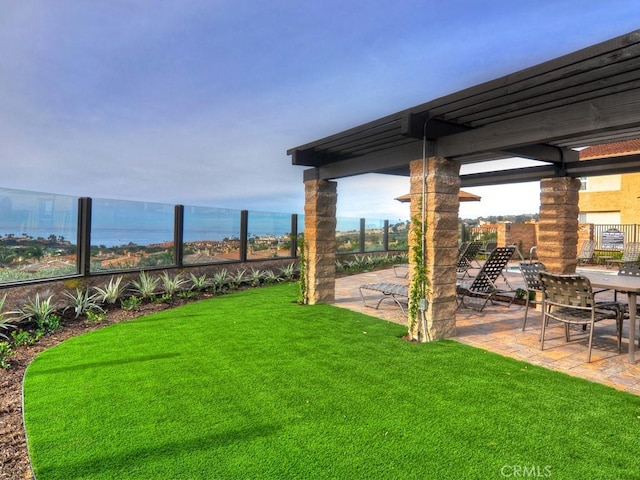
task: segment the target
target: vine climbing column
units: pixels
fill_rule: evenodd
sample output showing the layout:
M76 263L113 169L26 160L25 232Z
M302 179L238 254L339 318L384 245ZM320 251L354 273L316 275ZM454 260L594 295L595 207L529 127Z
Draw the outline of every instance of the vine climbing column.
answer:
M455 336L456 284L456 269L458 234L459 191L460 187L459 162L431 156L427 161L419 160L413 161L410 166L411 176L411 219L420 221L424 218L424 270L426 289L425 331L419 336L422 341L442 339ZM419 269L415 259L410 253L410 288L415 288L411 278ZM421 322L410 321L410 335L417 340ZM410 252L420 238L416 231L412 228L409 240Z

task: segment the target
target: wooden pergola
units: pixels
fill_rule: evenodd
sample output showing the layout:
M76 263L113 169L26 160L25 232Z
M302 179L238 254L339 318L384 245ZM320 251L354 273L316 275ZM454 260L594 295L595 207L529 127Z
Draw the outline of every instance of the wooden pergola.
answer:
M311 167L304 170L307 260L311 303L331 300L333 293L329 248L325 243L331 232L331 217L335 236L335 179L369 173L410 176L411 215L421 215L425 221L426 261L429 272L430 294L427 318L432 339L455 335L455 322L447 318L455 316L455 270L450 267L454 260L455 246L449 239L453 221L457 222L459 188L476 186L541 181L540 240L537 254L557 271L568 272L575 269L579 177L615 174L640 171L640 154L579 162L577 148L640 137L640 29L610 40L470 88L409 108L322 139L289 149L293 165ZM485 163L488 169L479 173L460 175L460 166L472 163ZM513 168L495 171L487 161L509 158Z

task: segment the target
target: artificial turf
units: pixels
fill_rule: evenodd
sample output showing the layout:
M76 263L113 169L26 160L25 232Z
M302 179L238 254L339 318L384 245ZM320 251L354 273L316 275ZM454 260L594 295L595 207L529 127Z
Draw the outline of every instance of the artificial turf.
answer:
M296 285L288 284L250 290L203 301L115 325L72 339L38 355L25 375L25 421L32 464L38 480L107 479L478 479L532 476L554 478L638 478L637 456L640 433L640 397L450 341L419 344L403 341L404 327L328 305L302 306L295 304Z

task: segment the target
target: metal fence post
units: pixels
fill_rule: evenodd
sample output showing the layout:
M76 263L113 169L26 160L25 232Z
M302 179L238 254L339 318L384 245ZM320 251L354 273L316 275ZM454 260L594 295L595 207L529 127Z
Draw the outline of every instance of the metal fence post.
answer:
M247 259L248 249L248 210L241 210L240 215L241 215L240 228L240 261L245 263Z
M177 204L174 208L174 237L173 241L174 245L174 264L178 267L183 267L184 245L184 205Z
M77 272L85 278L90 276L91 238L91 221L92 199L88 197L80 197L78 200L78 217L77 240Z
M365 252L365 225L366 223L365 218L361 218L360 221L359 249L359 253L361 253L361 254Z
M383 235L383 249L385 252L389 251L389 220L384 220Z
M291 257L297 258L298 242L298 214L291 214L291 232L290 236L291 250Z

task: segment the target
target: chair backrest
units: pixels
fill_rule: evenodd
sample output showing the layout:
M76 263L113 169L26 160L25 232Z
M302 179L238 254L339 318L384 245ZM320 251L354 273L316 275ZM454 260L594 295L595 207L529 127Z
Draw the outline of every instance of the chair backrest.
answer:
M539 273L542 271L546 271L546 266L541 262L535 261L537 262L520 262L520 270L526 284L527 290L531 290L542 291L542 286L539 277Z
M630 264L624 264L620 266L618 273L618 275L635 276L640 276L640 265L636 264L628 263Z
M487 254L494 250L497 246L497 242L485 242L482 249Z
M587 240L582 243L580 251L576 259L583 260L589 260L593 258L595 251L595 245L596 247L595 241Z
M465 271L471 267L471 260L475 259L478 253L481 249L483 243L479 241L471 241L466 247L458 256L457 265L457 271Z
M539 273L539 276L542 287L544 301L555 305L559 305L590 309L595 305L594 297L590 282L588 278L579 274L555 274L544 271Z
M495 290L495 282L503 271L516 250L516 246L509 246L507 247L496 247L491 253L480 269L477 276L473 280L468 290L479 292L490 292Z
M640 255L640 242L630 242L625 245L621 261L625 263L630 262L637 262Z

